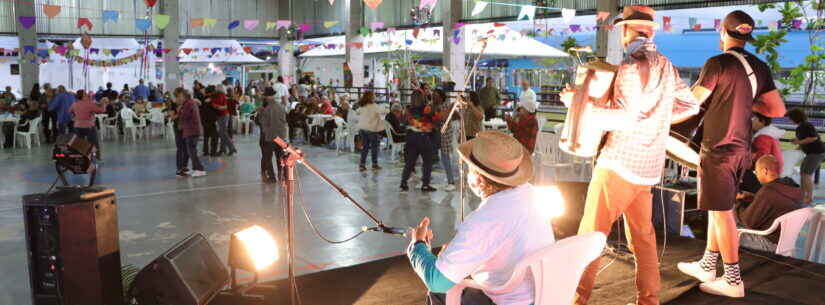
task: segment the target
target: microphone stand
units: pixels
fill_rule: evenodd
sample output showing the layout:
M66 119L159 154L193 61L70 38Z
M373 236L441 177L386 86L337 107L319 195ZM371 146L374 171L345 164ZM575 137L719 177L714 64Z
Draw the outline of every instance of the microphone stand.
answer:
M289 145L278 137L272 140L284 151L285 155L281 161L286 172L286 179L285 186L287 203L286 210L288 241L287 262L288 260L288 277L290 284L290 304L294 305L298 304L296 294L297 290L294 271L294 227L293 214L294 208L295 176L295 168L297 163L301 163L335 190L342 196L354 205L373 221L381 231L386 233L391 230L372 213L366 209L353 198L342 188L335 183L304 158L304 153L298 149Z

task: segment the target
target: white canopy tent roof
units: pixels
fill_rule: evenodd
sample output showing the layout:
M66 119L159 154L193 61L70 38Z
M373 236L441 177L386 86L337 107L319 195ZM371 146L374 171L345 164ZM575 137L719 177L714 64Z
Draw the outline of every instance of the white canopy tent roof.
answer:
M0 48L7 49L12 49L19 48L19 42L18 37L14 36L0 36Z
M568 57L568 54L524 35L505 26L496 26L492 23L484 24L469 24L464 26L464 35L459 43L465 45L465 54L478 54L484 45L478 42L480 38L491 35L483 55L497 57ZM419 30L417 39L413 34L414 30L398 30L393 33L387 32L375 33L363 39L363 49L365 54L383 53L406 49L413 52L426 53L443 53L443 38L453 39L453 33L444 33L442 27L432 27ZM310 40L322 44L300 55L304 57L337 56L345 56L345 49L340 47L346 43L343 35Z
M262 63L264 61L246 52L237 40L215 40L193 39L187 39L180 47L179 55L181 63ZM193 49L188 55L181 49ZM213 54L212 49L218 49ZM231 52L226 52L227 48Z

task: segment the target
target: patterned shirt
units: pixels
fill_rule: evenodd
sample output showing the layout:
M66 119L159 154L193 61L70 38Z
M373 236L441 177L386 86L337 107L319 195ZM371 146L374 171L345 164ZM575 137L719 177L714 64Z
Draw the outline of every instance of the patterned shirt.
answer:
M415 132L421 132L428 133L433 131L433 123L439 120L440 116L433 110L432 106L428 105L423 106L415 107L411 109L408 113L407 119L408 123L408 129L409 129Z
M511 120L507 122L508 127L513 134L513 137L519 141L531 154L534 150L538 129L538 123L534 114L530 114L525 117L522 117L517 120Z
M619 67L614 85L617 104L611 107L596 106L594 112L605 117L596 119L594 123L603 124L609 132L605 144L597 161L597 168L606 168L614 171L627 181L639 185L653 185L659 182L665 162L665 141L668 136L671 122L680 121L699 112L699 104L688 87L681 79L678 72L669 59L657 51L652 41L647 41L631 56L627 56ZM643 81L645 69L647 81Z

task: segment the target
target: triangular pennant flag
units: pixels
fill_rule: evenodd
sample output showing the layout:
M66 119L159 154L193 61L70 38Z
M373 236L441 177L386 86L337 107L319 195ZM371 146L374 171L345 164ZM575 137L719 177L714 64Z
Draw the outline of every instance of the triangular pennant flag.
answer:
M111 56L112 54L110 49L102 49L102 54L107 56Z
M714 19L714 29L719 30L719 29L721 25L721 19Z
M493 24L495 28L496 27L503 27L507 25L503 23L499 23L497 22Z
M209 27L215 26L217 22L217 19L213 18L204 18L203 21L204 26Z
M523 6L522 6L519 14L517 20L522 20L526 18L528 20L533 20L535 13L536 7L531 5L525 5Z
M277 20L277 29L281 29L282 28L286 29L286 28L290 27L291 23L291 21L289 20Z
M334 5L335 0L329 0L329 3L331 6Z
M304 32L305 33L312 29L312 25L310 24L300 24L298 28L300 32Z
M670 24L672 20L672 17L670 16L663 16L663 24Z
M363 37L367 37L370 33L369 29L366 27L361 27L359 31L360 35Z
M453 31L452 37L452 41L455 45L456 44L460 43L461 40L460 35L461 31L460 29L456 29L454 30Z
M259 20L257 19L245 19L243 23L244 24L244 28L248 31L252 31L253 30L258 26L259 22Z
M774 21L772 21L768 23L768 28L770 31L774 31L778 29L778 22Z
M190 19L190 26L194 28L201 27L204 25L204 19L202 18L194 18Z
M226 53L233 53L232 48L223 48L223 51Z
M694 28L694 27L697 23L697 18L693 17L689 17L688 22L689 22L689 26L690 28Z
M581 31L581 26L578 24L572 24L568 26L570 27L571 32L577 32Z
M391 28L387 28L387 33L392 34L394 34L396 32L396 28L394 27L389 27Z
M757 20L757 26L763 26L763 20L759 19L761 20Z
M167 54L171 52L171 49L169 48L165 48L161 51L164 53L168 53Z
M243 46L243 50L247 53L250 53L251 55L252 51L252 47L250 46L245 46L244 48Z
M435 8L437 1L438 0L420 0L420 2L418 8L421 9L427 6L431 8L429 9L432 10Z
M35 53L36 49L36 47L32 45L25 45L24 48L24 54L29 53Z
M138 30L142 32L146 32L150 29L151 25L151 20L144 18L139 18L135 19L135 26Z
M324 27L328 29L338 24L340 22L338 21L324 21L323 23Z
M384 22L380 22L380 21L378 22L372 22L370 25L370 29L374 32L379 29L384 27Z
M212 55L214 55L221 50L219 49L221 48L211 48L210 51Z
M158 0L144 0L145 4L149 7L154 7Z
M474 16L478 15L478 14L482 13L487 6L488 3L483 1L476 1L471 15Z
M30 28L34 25L36 21L36 17L34 16L18 16L18 20L22 26L26 29Z
M231 31L232 30L237 27L240 26L240 21L238 20L234 20L229 23L227 29Z
M274 29L276 27L277 23L272 21L267 21L265 30L268 31Z
M382 2L382 0L364 0L364 1L367 5L373 9L376 9ZM354 0L356 1L358 0Z
M194 50L191 48L181 48L180 50L184 52L184 54L188 55Z
M91 48L90 50L89 48L89 53L94 54L99 54L100 50L97 48Z
M119 11L113 10L104 10L102 13L102 22L105 23L108 21L110 21L114 23L117 23L119 18Z
M153 15L153 20L155 25L158 29L162 30L166 28L170 22L170 16L168 15L163 14Z
M440 29L433 29L433 35L436 36L440 37L441 36L441 32Z
M43 10L44 14L50 18L53 18L59 15L61 11L61 6L59 5L54 5L44 4L43 6Z
M565 24L569 24L576 15L576 11L577 10L573 9L561 8L561 13L563 20Z
M77 24L77 28L79 29L83 26L86 26L88 31L90 31L93 29L93 25L91 21L87 18L83 17L85 18L78 18Z
M597 21L606 21L610 14L610 12L606 11L598 11L597 14Z
M795 29L800 29L802 26L802 20L800 19L794 19L792 22L792 27Z
M119 49L111 49L111 52L112 56L117 57L117 55L122 51Z

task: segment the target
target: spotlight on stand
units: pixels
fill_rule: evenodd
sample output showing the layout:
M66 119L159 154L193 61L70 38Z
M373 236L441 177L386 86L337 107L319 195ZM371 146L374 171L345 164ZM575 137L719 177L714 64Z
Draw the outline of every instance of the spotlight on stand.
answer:
M230 240L228 262L231 272L231 293L237 295L263 298L263 295L248 295L247 292L253 288L273 288L271 287L258 284L259 275L260 271L272 266L279 257L277 244L271 234L258 225L254 225L232 234ZM238 269L254 273L254 277L251 283L243 284L239 286L237 282L237 275L236 271Z

